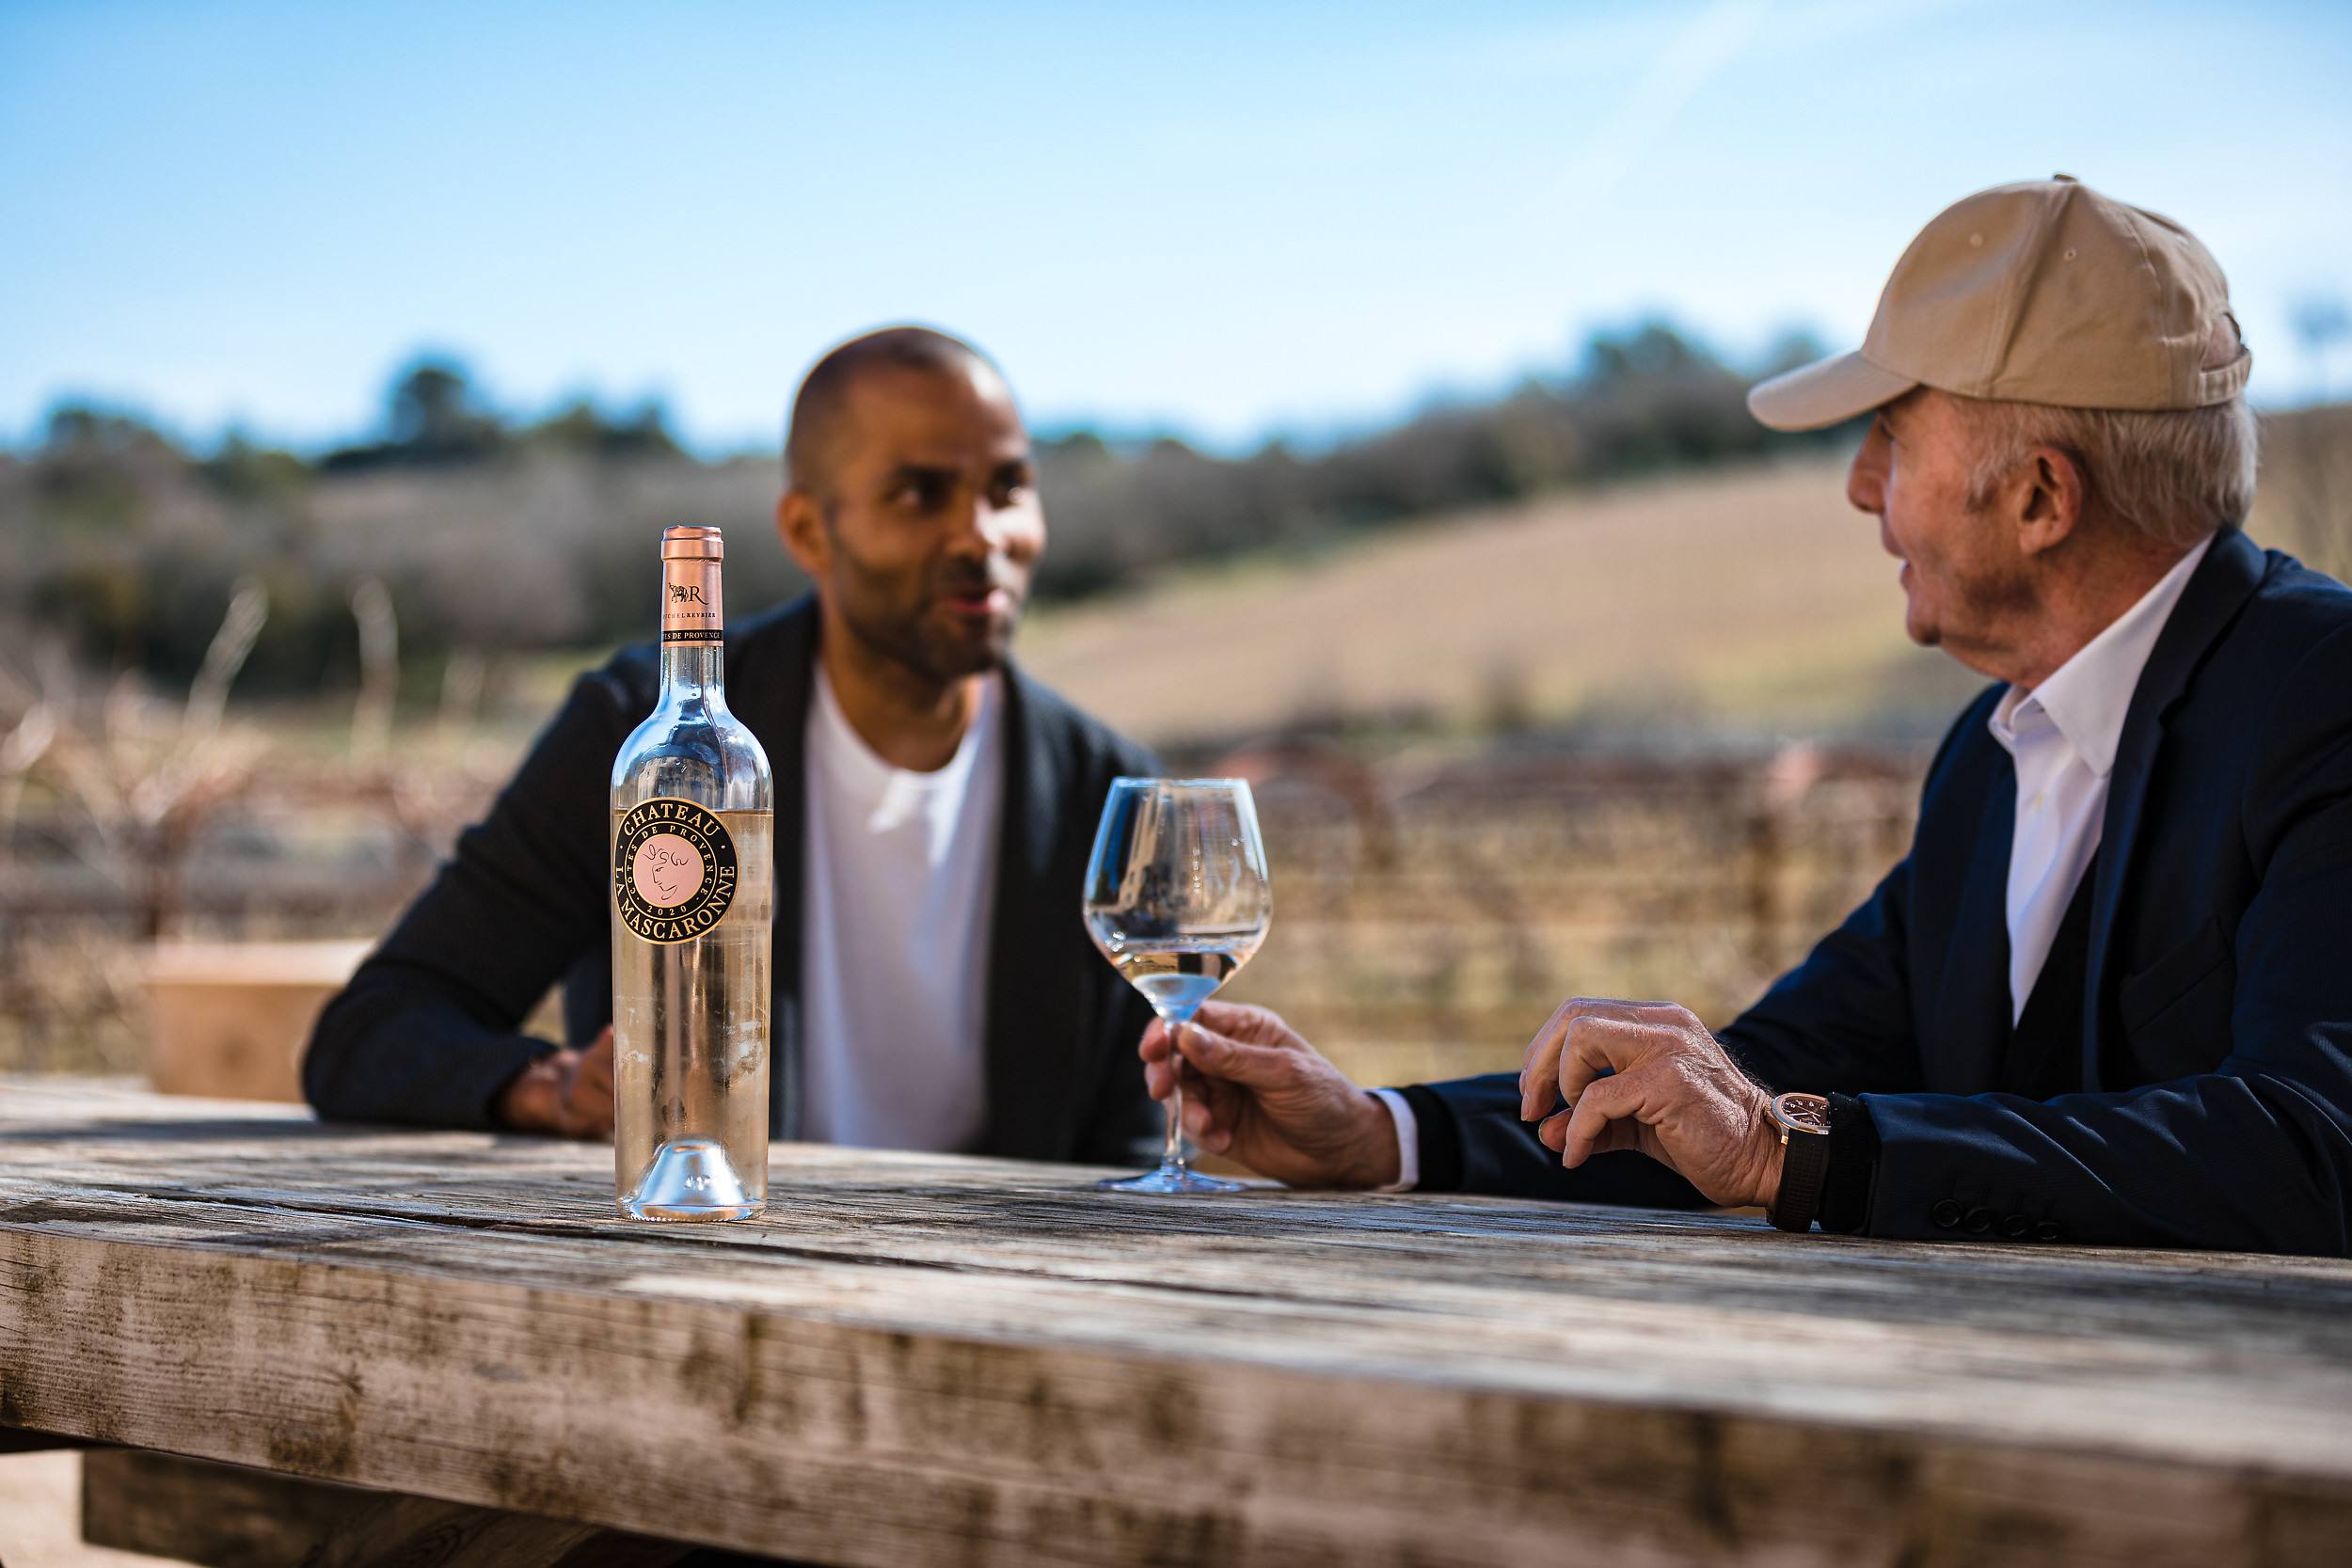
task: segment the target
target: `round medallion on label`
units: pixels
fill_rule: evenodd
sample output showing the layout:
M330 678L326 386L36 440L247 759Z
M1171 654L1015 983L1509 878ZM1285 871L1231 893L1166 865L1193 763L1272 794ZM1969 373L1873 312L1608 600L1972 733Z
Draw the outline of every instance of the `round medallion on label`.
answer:
M732 903L739 877L734 841L721 818L698 803L672 798L656 798L626 810L615 828L613 850L613 895L616 910L628 931L646 941L667 944L693 939L720 922Z

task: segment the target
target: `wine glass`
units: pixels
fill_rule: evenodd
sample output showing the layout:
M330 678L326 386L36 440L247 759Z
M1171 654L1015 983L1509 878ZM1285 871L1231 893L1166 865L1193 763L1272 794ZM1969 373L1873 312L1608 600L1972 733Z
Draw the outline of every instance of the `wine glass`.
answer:
M1180 1030L1262 944L1271 921L1271 895L1265 856L1248 784L1241 779L1168 779L1123 777L1113 780L1093 846L1083 898L1089 932L1107 958L1149 1001L1175 1044ZM1182 1074L1168 1102L1165 1148L1158 1167L1147 1173L1100 1183L1107 1190L1152 1194L1214 1194L1244 1190L1241 1185L1191 1171L1184 1154Z

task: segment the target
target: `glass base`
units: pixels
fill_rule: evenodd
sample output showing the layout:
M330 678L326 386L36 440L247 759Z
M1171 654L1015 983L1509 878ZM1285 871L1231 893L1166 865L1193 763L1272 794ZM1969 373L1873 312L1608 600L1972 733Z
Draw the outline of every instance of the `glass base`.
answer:
M720 1142L712 1139L689 1137L673 1140L660 1148L634 1190L619 1197L620 1210L634 1219L661 1222L721 1222L752 1218L764 1211L764 1202L752 1198Z
M721 1207L706 1207L673 1205L645 1205L628 1197L619 1200L619 1207L628 1217L641 1221L662 1223L723 1223L755 1218L764 1212L765 1203L751 1203Z
M1236 1193L1248 1190L1246 1184L1204 1175L1181 1165L1164 1164L1155 1169L1128 1178L1104 1180L1097 1183L1099 1190L1153 1195L1212 1195Z

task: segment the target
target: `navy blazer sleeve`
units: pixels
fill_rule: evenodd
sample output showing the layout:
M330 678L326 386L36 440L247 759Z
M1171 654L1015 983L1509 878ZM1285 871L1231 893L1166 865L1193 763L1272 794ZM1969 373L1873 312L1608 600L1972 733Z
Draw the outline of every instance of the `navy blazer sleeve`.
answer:
M1911 977L1915 970L1910 916L1914 899L1912 857L1905 856L1840 927L1820 942L1806 958L1718 1036L1728 1053L1749 1076L1774 1091L1793 1089L1850 1094L1904 1092L1924 1087ZM1947 730L1928 769L1921 790L1921 818L1928 818L1930 801L1947 782L1961 737L1978 733L2001 689L1995 686L1971 704Z
M606 780L628 728L609 675L583 676L483 820L461 833L451 860L318 1019L301 1073L307 1100L324 1118L488 1128L495 1096L550 1044L519 1032L519 1024L580 954L606 939L606 869L596 850L609 837Z
M2352 1174L2352 735L2343 722L2344 692L2352 689L2352 627L2323 641L2298 664L2259 736L2239 815L2246 853L2259 872L2259 885L2234 933L2236 981L2226 1045L2213 1070L2122 1093L2071 1095L2042 1103L2007 1096L1865 1095L1882 1148L1866 1229L1882 1237L1942 1237L1930 1213L1941 1202L2011 1208L2069 1241L2337 1255L2352 1250L2346 1214Z
M1919 1055L1913 1034L1907 945L1911 868L1908 857L1884 877L1870 896L1749 1009L1719 1035L1728 1053L1748 1075L1770 1087L1897 1091L1919 1087ZM1436 1102L1413 1096L1418 1118L1441 1108L1451 1124L1421 1129L1424 1186L1458 1184L1466 1192L1662 1206L1698 1206L1706 1201L1682 1179L1637 1151L1613 1151L1570 1171L1535 1138L1534 1125L1519 1121L1518 1078L1506 1072L1427 1086ZM1927 790L1933 790L1959 736L1981 719L1981 701L1952 725L1929 769Z
M1751 1078L1772 1088L1830 1085L1851 1094L1867 1087L1889 1091L1917 1087L1918 1055L1912 1039L1903 943L1908 860L1883 879L1872 895L1737 1022L1718 1034L1730 1055ZM1569 1171L1518 1117L1519 1091L1516 1074L1501 1073L1428 1086L1454 1124L1452 1128L1422 1128L1423 1186L1458 1185L1463 1192L1674 1207L1705 1202L1682 1179L1638 1151L1611 1151ZM1425 1116L1428 1102L1414 1095L1417 1117Z

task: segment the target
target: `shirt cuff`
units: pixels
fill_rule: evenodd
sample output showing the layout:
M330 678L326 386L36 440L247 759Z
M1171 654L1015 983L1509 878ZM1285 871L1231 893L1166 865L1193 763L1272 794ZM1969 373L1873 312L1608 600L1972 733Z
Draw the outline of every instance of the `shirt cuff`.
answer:
M1413 1191L1420 1182L1420 1151L1417 1117L1410 1104L1400 1092L1389 1088L1375 1088L1369 1092L1384 1105L1393 1121L1399 1154L1399 1176L1396 1181L1374 1189L1383 1194Z

